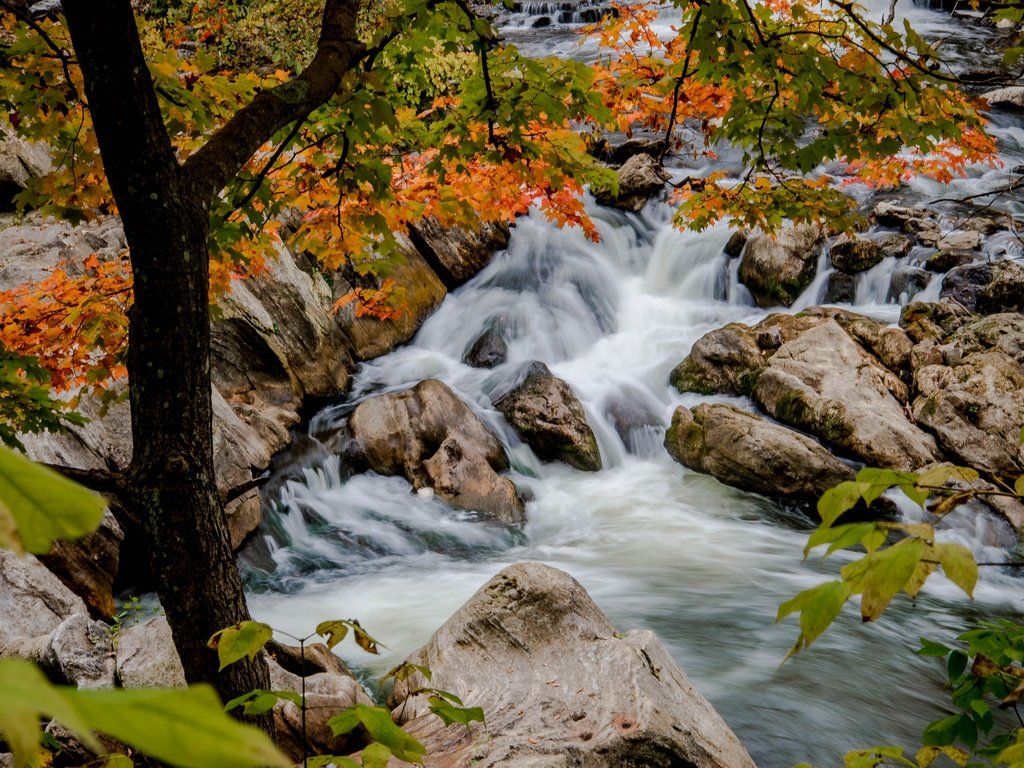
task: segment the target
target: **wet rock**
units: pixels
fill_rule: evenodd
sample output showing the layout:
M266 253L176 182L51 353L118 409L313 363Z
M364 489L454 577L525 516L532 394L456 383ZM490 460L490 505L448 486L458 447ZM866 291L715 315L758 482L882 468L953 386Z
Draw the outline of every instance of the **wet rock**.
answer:
M536 362L531 364L525 379L517 386L497 400L494 405L542 461L561 461L581 470L596 471L601 469L602 463L596 439L587 419L582 405L567 383L555 377L543 363Z
M885 257L889 257L900 258L908 255L913 247L913 242L910 238L903 235L889 233L878 237L875 237L873 241L878 245Z
M1020 365L1024 365L1024 313L1000 313L979 318L971 319L948 336L946 342L959 348L963 355L994 349L1001 350Z
M947 301L940 302L913 302L904 307L900 320L900 325L914 342L922 342L929 339L935 340L943 338L968 322L973 315L960 304Z
M943 450L956 461L986 472L1006 477L1015 477L1024 471L1024 448L1020 443L1021 430L1024 426L1024 367L1000 349L992 349L988 351L971 353L951 365L932 365L915 370L915 383L918 394L913 406L913 413L917 422L935 434Z
M829 252L832 265L838 270L851 274L864 271L876 265L885 258L885 254L879 244L872 240L859 237L851 237L843 233L832 243Z
M749 232L746 230L737 230L732 233L723 250L730 258L734 258L740 256L749 238Z
M909 299L927 288L933 276L930 272L916 267L903 267L895 270L892 275L890 284L889 295L893 300L904 296Z
M18 557L12 552L0 549L0 647L0 657L16 656L39 660L46 646L46 638L70 616L86 613L86 604L33 556Z
M856 295L856 285L855 277L850 274L836 270L829 273L826 289L825 301L828 303L853 303Z
M609 191L601 191L596 195L597 203L612 206L628 211L640 211L650 198L662 191L669 177L658 162L650 154L636 154L625 161L616 172L618 176L618 189L616 193Z
M696 392L702 394L726 393L735 394L749 394L753 387L754 376L763 364L765 356L755 334L748 325L733 323L709 332L695 342L688 356L671 372L669 382L681 392Z
M507 343L502 332L492 325L483 331L469 346L463 356L462 363L477 368L492 368L502 364L507 360L508 350Z
M956 268L970 264L980 258L980 254L974 251L968 250L939 250L928 258L925 266L928 270L939 273L944 273Z
M280 699L273 709L277 745L296 762L302 759L304 728L310 754L344 755L362 748L367 742L358 732L336 736L326 723L341 711L356 704L373 705L373 701L358 682L349 673L323 672L305 676L306 715L304 724L301 709L292 702ZM303 686L302 677L285 669L273 659L269 659L271 690L301 693Z
M452 290L465 282L486 266L495 252L506 247L510 237L510 228L505 222L480 222L477 226L469 228L442 225L436 218L426 218L410 228L410 239L448 290Z
M828 319L785 344L768 360L752 393L753 399L774 418L812 434L843 453L874 466L911 470L937 460L939 455L933 438L910 422L905 411L908 395L906 385L855 341L835 320Z
M408 390L369 398L358 405L350 417L346 428L348 441L342 454L356 470L372 470L382 474L404 476L415 489L428 487L454 506L475 510L505 523L518 523L523 521L523 505L512 482L496 473L508 468L508 460L500 443L465 403L441 381L427 380Z
M118 570L121 542L124 537L121 527L108 510L97 530L77 540L56 542L49 553L40 557L40 561L70 589L84 600L92 616L107 619L112 618L116 610L113 594L113 584Z
M872 217L879 225L883 226L904 228L905 223L912 220L924 218L929 214L923 209L903 206L891 201L882 201L875 206L872 212Z
M855 472L816 441L792 429L770 422L759 416L727 404L702 404L691 410L681 406L675 411L671 425L665 436L665 447L676 461L694 470L709 474L725 484L770 496L813 502L826 490L840 482L853 479Z
M941 250L968 251L976 250L981 247L982 238L980 232L969 229L967 230L956 230L943 234L936 246Z
M121 629L115 641L117 677L124 688L174 687L186 687L184 671L177 653L166 617L158 616L139 624Z
M468 706L482 706L487 718L486 737L481 737L481 726L445 729L439 719L429 712L423 696L408 696L408 690L422 682L418 677L397 686L389 703L397 720L448 768L515 766L519 768L551 768L578 765L594 768L684 765L693 768L753 768L753 762L735 735L691 684L652 632L635 630L622 637L576 581L563 572L542 564L526 563L505 568L461 607L409 661L432 669L430 685L457 693Z
M987 100L990 106L1006 109L1024 109L1024 86L1016 85L992 90L982 94L981 98Z
M780 230L774 239L765 235L755 235L748 240L740 264L739 279L750 291L756 302L760 307L790 306L814 278L819 249L825 235L820 228L809 225L800 225Z
M651 455L652 439L656 433L659 437L662 430L662 421L656 410L660 405L638 387L626 386L620 391L614 394L604 403L604 411L608 420L616 431L627 451L634 455L646 456Z
M1001 261L993 263L972 264L954 269L947 274L942 282L941 297L960 303L966 309L984 314L992 314L1002 312L1024 312L1024 267L1014 261Z
M112 688L115 683L115 663L110 629L107 625L93 620L85 613L79 613L68 618L58 626L48 638L46 649L40 663L52 680L82 688Z

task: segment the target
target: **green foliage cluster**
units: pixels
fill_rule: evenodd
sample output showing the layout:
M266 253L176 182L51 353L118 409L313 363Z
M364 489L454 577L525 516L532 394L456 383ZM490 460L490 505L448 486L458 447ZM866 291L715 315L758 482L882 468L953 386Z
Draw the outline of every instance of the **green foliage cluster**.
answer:
M0 348L0 444L16 448L23 449L17 433L38 433L46 431L58 431L66 424L82 425L86 421L80 414L66 409L66 403L53 398L50 388L50 375L45 369L41 368L35 358L16 355Z

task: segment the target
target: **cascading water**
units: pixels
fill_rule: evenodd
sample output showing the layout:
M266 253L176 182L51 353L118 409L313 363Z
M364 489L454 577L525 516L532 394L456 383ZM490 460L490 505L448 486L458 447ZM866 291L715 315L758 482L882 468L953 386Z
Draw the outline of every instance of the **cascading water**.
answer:
M762 766L784 766L805 760L832 764L848 749L886 742L918 746L922 724L941 715L941 669L911 653L921 635L948 639L975 617L1019 611L1019 580L988 568L970 606L952 585L936 577L916 603L898 602L878 625L863 626L851 610L813 648L778 668L797 634L795 623L774 624L778 604L833 572L834 563L802 562L807 523L800 513L674 464L660 444L674 408L709 399L678 393L667 384L668 374L703 333L731 322L755 322L764 316L736 280L736 262L722 253L730 232L721 226L699 234L672 229L670 208L656 201L634 216L590 205L602 242L589 243L578 230L557 230L536 213L519 220L508 248L472 281L451 294L409 345L360 367L349 400L319 413L273 484L274 507L261 542L249 555L252 612L291 634L305 634L323 618L357 617L389 646L381 659L352 651L355 663L380 673L420 645L471 594L504 565L537 559L572 572L620 628L654 628L699 689L712 701ZM512 456L512 479L530 497L524 529L511 532L450 509L427 493L413 494L403 480L366 475L351 478L316 436L327 435L357 401L373 393L404 388L428 377L444 380L497 432ZM605 468L596 474L538 462L491 406L533 360L542 360L577 393L597 436ZM858 310L890 322L898 316L892 276L916 256L881 263L858 280L855 303ZM984 561L1002 560L1007 532L984 516L957 514L943 536L966 544ZM508 361L492 370L470 368L460 361L469 344L486 328L499 329L508 341ZM1024 161L1021 122L1001 118L996 127L1010 165ZM954 190L965 195L992 188L997 172L980 170ZM1020 253L1020 242L996 237L987 243L991 255ZM915 22L933 31L948 23L921 9L907 9ZM923 198L952 193L926 182L915 182L911 190ZM823 281L813 283L796 307L822 302ZM710 398L750 407L742 398ZM933 297L933 284L919 297Z

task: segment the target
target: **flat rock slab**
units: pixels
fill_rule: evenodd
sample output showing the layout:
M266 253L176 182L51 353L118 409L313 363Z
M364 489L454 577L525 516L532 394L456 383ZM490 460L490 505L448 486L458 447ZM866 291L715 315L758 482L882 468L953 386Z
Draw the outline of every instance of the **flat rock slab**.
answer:
M651 766L703 768L754 768L744 747L707 701L696 691L653 633L639 630L620 636L582 587L568 574L543 564L526 563L506 567L460 608L410 660L433 670L429 685L458 694L468 706L482 706L488 723L445 728L420 695L408 697L408 689L423 683L417 678L398 685L390 703L396 718L428 748L425 763L429 768L537 768Z

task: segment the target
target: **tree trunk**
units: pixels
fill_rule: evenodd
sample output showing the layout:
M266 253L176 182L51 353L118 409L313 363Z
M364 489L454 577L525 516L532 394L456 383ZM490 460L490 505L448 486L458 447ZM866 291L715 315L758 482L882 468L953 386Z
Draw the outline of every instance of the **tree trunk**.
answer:
M66 0L64 5L108 179L117 202L130 248L135 297L129 317L128 367L133 439L133 459L126 476L124 496L141 522L159 594L189 683L212 682L224 700L270 685L266 662L243 660L218 673L217 654L205 645L215 631L250 618L214 478L210 365L209 258L207 249L209 192L193 183L178 163L164 127L128 0Z

